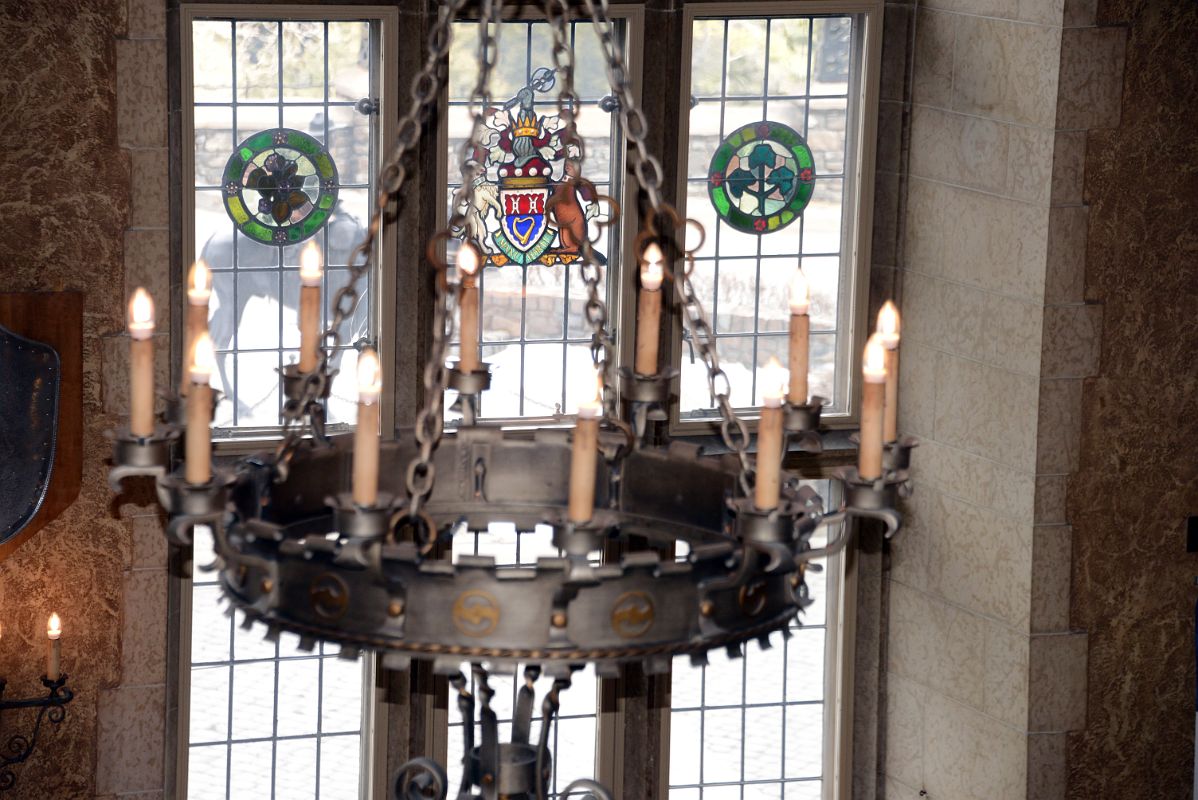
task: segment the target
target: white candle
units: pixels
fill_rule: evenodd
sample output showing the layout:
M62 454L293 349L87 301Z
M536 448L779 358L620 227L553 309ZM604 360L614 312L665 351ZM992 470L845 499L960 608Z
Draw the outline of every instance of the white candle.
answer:
M212 288L212 278L211 273L205 261L201 259L195 262L189 271L187 288L188 308L186 325L184 333L184 354L190 354L199 333L208 331L209 304ZM185 369L181 378L180 395L186 395L190 381Z
M863 480L873 480L882 476L883 403L886 378L885 351L880 335L874 334L870 338L865 348L863 362L863 389L858 471Z
M884 397L884 414L883 441L888 443L897 441L897 402L899 371L900 317L894 302L888 299L879 312L876 329L885 350L886 379Z
M755 495L754 501L757 508L762 511L770 511L778 506L780 494L781 466L783 439L783 419L782 404L786 389L786 376L777 359L772 357L762 373L762 390L763 404L758 425Z
M48 619L47 628L47 634L49 642L47 677L50 681L57 681L60 677L62 623L57 613L52 613Z
M471 244L463 243L458 252L457 265L460 275L460 285L459 304L461 337L459 367L461 371L467 373L477 371L481 365L479 350L479 292L477 284L477 274L480 263L479 254Z
M602 376L600 372L596 377L594 396L579 404L573 439L568 506L568 519L575 524L588 522L593 517L596 468L596 455L598 451L598 431L602 410Z
M357 365L358 400L358 417L354 443L352 492L354 503L362 507L372 507L377 503L379 470L379 399L381 391L381 365L374 349L365 349L359 357Z
M153 335L155 328L155 317L153 300L144 288L137 287L129 304L128 329L131 338L130 355L130 429L135 436L146 437L153 435L154 423Z
M789 294L790 317L789 326L789 391L788 398L791 404L802 405L807 403L809 392L808 384L810 319L809 315L810 295L810 286L801 267L796 270L791 282Z
M320 290L323 274L322 259L320 249L313 240L309 240L301 255L300 279L301 283L300 298L300 327L301 337L299 370L303 373L309 373L315 370L317 365L320 334Z
M211 477L211 450L210 427L212 412L212 391L209 384L210 378L215 366L215 355L209 334L205 331L199 334L192 349L188 371L191 384L187 399L187 421L185 443L185 479L189 484L207 484Z
M658 361L660 322L662 303L662 294L661 289L664 278L663 255L659 246L651 241L644 251L640 272L641 288L638 298L635 372L642 375L650 376L658 374Z

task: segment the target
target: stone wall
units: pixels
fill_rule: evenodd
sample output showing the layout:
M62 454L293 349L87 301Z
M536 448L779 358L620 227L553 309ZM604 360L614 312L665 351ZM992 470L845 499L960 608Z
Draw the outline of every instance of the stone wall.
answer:
M931 0L895 6L888 24L910 30L910 69L900 109L907 119L909 148L900 184L896 265L904 318L901 428L920 438L907 529L893 548L885 661L884 789L888 798L1064 797L1067 732L1084 726L1086 634L1069 628L1069 534L1063 487L1077 465L1081 382L1097 368L1096 338L1103 311L1079 291L1086 214L1081 202L1078 143L1090 127L1111 124L1110 97L1117 101L1122 64L1122 31L1094 28L1092 7L1083 2Z
M1121 104L1095 93L1088 106L1098 105L1107 121L1085 137L1084 201L1089 207L1084 282L1085 298L1104 305L1097 371L1081 391L1078 424L1081 434L1077 473L1069 480L1066 505L1072 525L1073 567L1072 622L1090 633L1086 728L1069 736L1069 797L1182 798L1191 796L1194 690L1194 583L1198 562L1185 552L1185 517L1198 511L1198 285L1198 138L1198 5L1168 0L1103 0L1097 4L1099 25L1127 25L1126 67Z
M46 734L29 762L16 768L15 798L88 798L111 795L161 796L165 684L165 550L149 495L113 498L106 482L107 440L102 436L124 409L125 297L132 282L158 277L160 331L168 327L165 248L147 228L166 225L164 5L116 0L34 0L6 4L0 18L0 131L4 144L0 181L6 188L0 204L0 274L5 291L75 289L85 293L83 486L77 502L0 565L0 600L4 629L0 666L10 696L32 694L45 667L45 617L55 609L64 620L63 667L77 696L59 730ZM19 732L23 717L6 715L3 737ZM167 349L161 346L160 375L165 375Z

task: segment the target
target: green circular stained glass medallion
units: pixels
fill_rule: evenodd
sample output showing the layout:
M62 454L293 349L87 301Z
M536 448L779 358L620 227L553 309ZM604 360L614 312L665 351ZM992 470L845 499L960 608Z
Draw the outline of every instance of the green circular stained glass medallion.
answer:
M318 140L303 132L282 128L262 131L251 136L241 143L228 160L223 175L223 200L226 211L242 233L258 242L283 246L301 242L318 232L328 221L336 204L338 191L338 173L332 157Z
M776 122L764 121L743 126L724 139L713 156L708 172L709 197L719 216L730 226L745 233L763 235L781 230L799 217L809 202L814 190L815 172L812 152L801 135L788 126Z

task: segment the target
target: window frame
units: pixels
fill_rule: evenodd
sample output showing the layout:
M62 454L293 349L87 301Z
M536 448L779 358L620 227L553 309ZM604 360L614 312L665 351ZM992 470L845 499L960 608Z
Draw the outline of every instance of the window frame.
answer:
M398 123L395 111L399 108L399 8L374 4L310 5L258 3L191 3L184 0L179 9L177 64L179 71L179 161L181 216L180 223L180 280L171 285L182 287L188 265L194 260L195 249L194 142L193 58L191 32L194 21L206 19L304 21L375 21L379 27L379 105L375 135L377 151L382 158L387 143L395 141ZM383 365L396 362L396 294L398 237L397 226L385 226L376 249L376 279L372 313L377 321L378 354ZM227 455L259 452L263 443L281 436L281 426L232 426L213 438L214 453ZM172 322L172 364L182 372L182 327ZM381 404L382 430L392 430L395 424L394 402ZM185 303L183 290L172 292L172 319L183 320ZM395 370L383 370L383 398L394 397L396 384Z
M688 147L683 146L689 141L693 31L695 20L708 18L781 17L816 15L839 15L859 17L862 32L854 37L849 92L849 122L846 141L844 212L841 259L850 258L850 280L840 287L838 309L843 318L839 328L850 341L836 356L837 387L846 395L846 413L823 415L822 424L832 430L855 429L859 424L861 352L869 331L868 316L880 70L882 23L884 0L719 0L687 0L681 10L681 69L677 101L679 143L675 171L675 200L681 216L686 217ZM677 407L670 409L669 432L672 437L719 435L719 419L681 419ZM671 333L673 367L685 356L681 315L674 315ZM760 407L737 407L751 431L755 431ZM674 386L677 390L681 379L675 378Z
M176 144L172 158L171 222L173 230L171 264L171 386L178 382L183 368L183 322L186 305L184 280L195 253L194 161L195 157L192 28L194 22L206 19L302 21L370 21L378 26L378 115L374 142L381 159L386 144L395 140L399 105L400 15L398 7L373 4L309 5L261 3L194 3L183 0L169 12L167 62L171 141ZM168 617L167 753L166 786L168 796L186 798L190 741L191 623L193 597L193 548L172 548L169 556ZM360 771L360 786L364 797L386 796L386 713L377 686L381 674L381 658L364 655ZM373 299L380 356L384 365L396 361L397 342L395 306L398 253L397 226L385 227L377 247L376 288ZM228 437L214 438L213 449L216 460L259 452L265 444L280 437L281 426L232 428ZM381 408L383 431L395 428L395 370L385 370Z

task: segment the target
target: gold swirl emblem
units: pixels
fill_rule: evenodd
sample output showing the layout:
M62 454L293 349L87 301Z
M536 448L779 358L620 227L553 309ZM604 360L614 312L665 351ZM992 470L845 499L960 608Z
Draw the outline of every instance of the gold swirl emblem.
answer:
M655 615L653 602L649 595L640 591L631 591L620 595L613 606L611 614L612 629L622 638L628 639L637 638L647 633L654 623Z
M479 637L487 635L494 631L500 619L500 608L494 597L486 592L478 590L469 590L459 595L452 608L452 616L455 627L463 634L473 637Z
M739 594L739 604L743 612L751 617L759 614L765 607L767 601L765 584L761 582L755 582L741 587Z
M309 592L311 604L316 614L322 618L332 620L337 619L346 613L349 603L349 589L343 579L333 573L323 573L315 578L311 583Z

